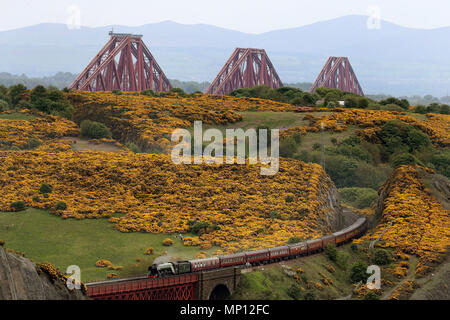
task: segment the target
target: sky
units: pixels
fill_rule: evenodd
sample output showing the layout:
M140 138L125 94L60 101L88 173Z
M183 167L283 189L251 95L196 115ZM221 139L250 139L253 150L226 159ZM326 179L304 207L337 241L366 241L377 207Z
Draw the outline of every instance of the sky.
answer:
M43 23L78 23L82 25L93 27L111 25L122 25L135 26L169 20L185 24L208 24L249 33L261 33L274 30L296 27L343 16L356 14L372 16L407 27L425 29L450 26L450 0L285 0L124 0L0 0L0 31L13 29Z

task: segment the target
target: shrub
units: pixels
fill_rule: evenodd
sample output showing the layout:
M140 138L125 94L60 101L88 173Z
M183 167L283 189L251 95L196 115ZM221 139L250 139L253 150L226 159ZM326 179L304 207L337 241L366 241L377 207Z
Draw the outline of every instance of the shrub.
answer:
M148 89L148 90L141 91L142 96L143 95L150 96L155 96L155 92L152 90Z
M97 122L88 120L83 120L81 123L81 133L83 137L92 138L94 139L111 138L111 133L109 129L102 123Z
M2 112L8 109L9 109L9 104L5 101L1 99L0 100L0 112Z
M326 247L325 249L325 253L328 258L332 261L336 261L337 257L337 249L335 245L329 243Z
M336 260L336 264L342 269L344 270L347 269L348 262L350 258L350 254L348 252L344 251L338 251L337 254Z
M120 90L119 90L115 89L117 90L112 90L112 93L117 95L121 95L124 93Z
M393 168L397 168L399 166L404 165L421 164L421 163L416 157L409 153L398 153L400 154L395 154L391 159L391 165Z
M313 291L310 291L306 292L304 296L304 300L315 300L316 298L315 293Z
M287 295L293 299L295 300L299 300L301 297L301 292L302 294L300 287L296 284L292 284L287 290Z
M446 104L442 104L444 105L441 105L440 112L442 114L446 114L446 115L450 114L450 106Z
M65 202L61 201L59 201L56 205L56 210L66 210L67 208L67 204Z
M313 150L320 150L321 146L321 144L319 143L314 143L313 148Z
M279 152L280 156L289 158L293 156L293 155L296 151L297 147L294 138L290 137L291 138L285 138L280 141L279 150Z
M206 231L210 226L210 224L206 222L202 221L196 221L191 224L190 231L196 234L198 234Z
M351 269L350 275L350 279L353 283L357 283L361 281L366 282L369 276L367 273L368 264L358 261L354 263L353 262Z
M364 296L364 300L379 300L381 298L375 291L371 290L369 290L369 292L368 290Z
M357 252L359 249L358 245L356 243L352 243L350 246L350 247L353 252Z
M294 195L292 194L288 194L285 198L286 203L290 203L294 201Z
M414 112L417 113L422 114L426 114L427 112L427 111L426 107L422 105L419 105L415 107Z
M298 133L294 133L292 137L293 137L294 140L297 145L301 144L302 139L302 135L301 134L297 132Z
M41 199L37 196L33 196L32 200L35 202L39 202L40 200Z
M5 243L5 241L4 240L0 240L0 247L3 247Z
M179 88L174 88L170 89L171 94L172 93L175 93L181 95L185 95L185 93L183 89Z
M303 240L302 238L298 237L294 236L296 237L292 237L288 240L288 244L294 244L302 242Z
M168 238L167 238L163 240L162 244L165 246L172 246L174 242L172 239Z
M377 265L385 265L389 264L392 260L392 258L390 252L384 249L376 249L374 253L373 252L372 262Z
M10 207L16 211L20 211L25 210L26 206L24 201L15 201L10 204Z
M125 145L128 149L135 153L141 153L142 151L139 146L138 146L132 142L127 142Z
M388 104L386 105L382 105L380 109L382 110L389 111L397 111L402 112L400 111L405 111L404 109L396 104Z
M39 190L40 190L41 193L46 194L51 193L52 191L52 186L50 186L50 185L46 183L42 183Z
M276 211L272 211L269 213L269 217L272 219L276 219L280 218L280 214Z
M33 149L43 144L42 143L40 140L39 140L35 138L30 138L28 142L28 147L29 149Z
M112 266L112 264L109 260L103 259L96 261L96 267L108 267Z
M431 145L431 141L427 135L419 130L414 128L411 126L401 122L397 121L388 121L377 134L378 138L382 141L386 149L389 154L407 152L411 152Z

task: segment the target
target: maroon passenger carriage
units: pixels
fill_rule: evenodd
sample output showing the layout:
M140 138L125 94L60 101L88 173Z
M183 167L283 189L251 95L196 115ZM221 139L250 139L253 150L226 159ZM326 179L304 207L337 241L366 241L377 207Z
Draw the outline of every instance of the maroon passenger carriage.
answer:
M295 258L305 255L308 255L322 251L327 245L332 244L338 246L362 235L367 228L367 218L360 218L350 226L334 233L319 238L285 246L280 246L266 249L250 251L210 258L174 262L158 265L154 265L149 268L149 277L162 276L173 274L191 273L229 267L247 265L257 265Z

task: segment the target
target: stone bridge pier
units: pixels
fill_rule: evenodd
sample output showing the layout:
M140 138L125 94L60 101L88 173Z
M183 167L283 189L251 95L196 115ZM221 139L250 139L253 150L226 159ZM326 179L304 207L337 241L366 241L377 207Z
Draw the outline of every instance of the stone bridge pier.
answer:
M236 289L239 282L242 268L237 267L228 268L215 270L203 272L199 274L199 278L195 290L195 300L223 300L228 298Z

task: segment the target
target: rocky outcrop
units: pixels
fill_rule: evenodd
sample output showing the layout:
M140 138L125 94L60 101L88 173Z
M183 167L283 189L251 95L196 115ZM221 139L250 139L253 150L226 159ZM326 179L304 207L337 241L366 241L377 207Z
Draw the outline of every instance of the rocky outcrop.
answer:
M76 290L70 291L62 281L56 281L52 279L44 272L38 272L35 264L25 257L7 251L0 246L0 300L77 300L88 299L80 290Z
M321 204L321 210L325 213L320 224L324 227L333 231L339 230L347 226L347 224L343 216L343 208L341 207L339 193L336 187L333 182L328 175L324 173L322 177L322 182L319 188L319 197Z

